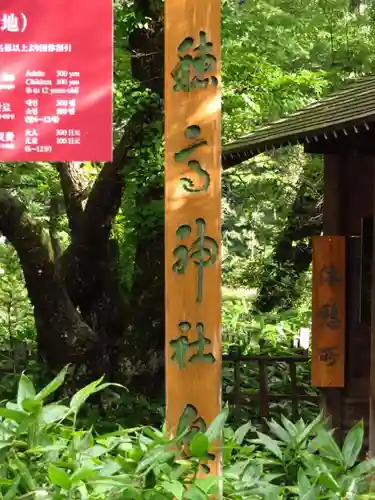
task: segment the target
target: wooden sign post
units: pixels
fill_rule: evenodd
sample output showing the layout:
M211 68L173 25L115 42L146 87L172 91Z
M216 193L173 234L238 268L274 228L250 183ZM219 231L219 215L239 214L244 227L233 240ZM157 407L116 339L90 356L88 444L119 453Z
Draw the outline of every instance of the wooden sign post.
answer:
M221 195L220 66L220 0L165 0L165 204L166 320L166 402L167 424L172 436L176 433L178 424L183 414L189 419L192 428L203 430L219 414L221 407L221 281L220 258ZM217 455L213 454L207 468L211 474L218 474L220 461Z
M318 236L313 238L313 284L312 307L312 385L317 387L334 388L344 387L345 383L345 266L345 236Z

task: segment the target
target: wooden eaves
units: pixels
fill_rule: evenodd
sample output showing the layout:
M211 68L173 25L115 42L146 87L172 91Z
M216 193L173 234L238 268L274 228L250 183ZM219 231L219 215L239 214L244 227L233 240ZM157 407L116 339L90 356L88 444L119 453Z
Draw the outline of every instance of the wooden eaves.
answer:
M222 164L225 169L239 164L248 159L266 151L290 145L303 144L306 152L325 154L348 150L360 149L363 153L375 154L375 76L362 78L331 94L283 118L257 129L251 133L222 147Z

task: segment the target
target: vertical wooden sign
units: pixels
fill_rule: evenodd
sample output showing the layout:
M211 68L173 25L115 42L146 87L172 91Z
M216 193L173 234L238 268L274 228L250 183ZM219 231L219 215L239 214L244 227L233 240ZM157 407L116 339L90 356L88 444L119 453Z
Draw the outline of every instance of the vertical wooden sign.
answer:
M166 308L166 408L167 424L171 433L175 435L180 418L185 415L193 428L205 429L221 410L221 280L220 257L221 195L221 158L220 47L220 0L165 0L165 216ZM213 454L207 468L211 474L218 474L220 461L218 455Z
M318 387L337 388L344 387L345 383L345 271L346 264L345 253L345 236L319 236L313 238L313 282L312 305L312 385Z

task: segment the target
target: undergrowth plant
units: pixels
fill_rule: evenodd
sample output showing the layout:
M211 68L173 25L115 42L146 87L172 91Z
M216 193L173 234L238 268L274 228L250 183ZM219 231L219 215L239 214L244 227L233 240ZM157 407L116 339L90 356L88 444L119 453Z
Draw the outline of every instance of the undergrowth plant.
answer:
M363 423L359 422L348 434L341 450L335 442L331 432L326 429L321 415L308 424L301 419L295 424L283 416L279 422L272 420L268 422L269 431L266 435L254 429L250 422L235 430L227 426L228 408L224 409L206 430L189 424L189 410L183 413L175 438L169 437L164 429L141 426L125 429L119 425L114 432L99 434L94 427L82 428L77 427L77 415L90 396L111 386L101 379L94 381L73 395L69 401L48 402L64 382L67 371L66 367L45 387L38 393L31 380L24 373L20 378L15 402L6 403L0 410L0 496L1 500L26 499L44 500L77 499L101 500L105 498L139 500L205 500L221 497L226 500L252 499L256 500L301 499L306 500L371 498L369 478L375 467L375 459L359 461L363 443ZM205 473L212 462L213 444L222 442L222 474L219 480Z

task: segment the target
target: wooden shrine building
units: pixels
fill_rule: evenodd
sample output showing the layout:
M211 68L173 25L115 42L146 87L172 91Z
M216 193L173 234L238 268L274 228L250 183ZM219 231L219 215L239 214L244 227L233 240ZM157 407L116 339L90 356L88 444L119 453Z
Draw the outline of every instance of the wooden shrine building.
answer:
M339 442L356 421L364 419L366 433L366 447L371 455L375 456L375 285L374 272L375 260L373 256L375 196L375 77L365 77L330 95L282 119L260 128L230 144L223 147L222 160L224 167L231 167L270 149L302 143L306 153L324 156L324 189L323 236L315 237L313 243L313 291L312 308L313 384L321 388L326 411L331 417L332 425L336 428Z

